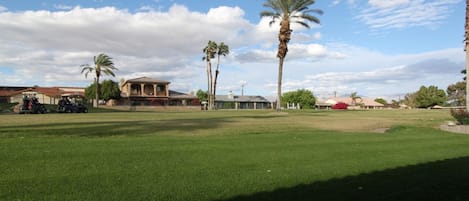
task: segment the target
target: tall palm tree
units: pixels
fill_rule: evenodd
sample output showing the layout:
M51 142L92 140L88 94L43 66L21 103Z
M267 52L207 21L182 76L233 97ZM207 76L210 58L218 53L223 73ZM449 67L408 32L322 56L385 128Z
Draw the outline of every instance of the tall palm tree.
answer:
M208 109L212 109L213 108L212 97L213 93L212 84L213 77L212 76L211 59L215 58L215 55L217 51L217 46L216 42L212 41L208 41L208 42L207 46L203 49L203 51L205 55L202 59L207 62L206 63L207 82L208 86L207 84L208 90L207 88L208 102Z
M94 66L91 66L88 64L81 65L82 69L81 73L83 74L84 73L86 78L90 73L91 73L95 74L95 78L96 94L96 98L95 102L97 108L98 107L99 93L99 80L102 74L109 75L115 77L113 70L118 70L114 65L114 64L109 56L103 53L102 53L97 56L94 56Z
M219 46L218 45L217 54L217 65L215 73L215 77L213 85L213 98L212 102L215 102L216 93L217 81L219 73L220 59L221 56L225 56L229 54L229 46L221 42Z
M316 17L312 15L313 13L318 14L323 14L322 10L316 9L311 9L308 7L315 3L315 0L268 0L263 6L271 9L271 11L264 11L260 13L260 17L271 17L272 19L269 24L270 25L276 22L280 21L280 28L278 36L279 43L277 55L279 59L278 76L277 103L276 108L278 112L281 107L281 87L282 83L283 63L288 51L287 45L291 38L291 34L292 30L290 27L290 23L296 23L301 25L309 29L308 21L309 22L320 24L320 20Z
M466 0L466 24L465 28L466 28L464 36L465 46L464 50L466 51L466 72L469 72L469 0ZM469 80L466 79L466 110L469 110Z

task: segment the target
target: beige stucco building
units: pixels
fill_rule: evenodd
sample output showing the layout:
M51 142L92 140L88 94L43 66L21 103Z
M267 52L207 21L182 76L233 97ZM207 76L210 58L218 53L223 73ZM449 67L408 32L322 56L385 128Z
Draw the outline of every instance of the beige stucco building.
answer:
M170 90L169 86L170 82L168 81L160 80L147 77L141 77L127 80L122 79L120 82L121 97L129 104L136 105L153 105L157 106L159 105L163 106L172 105L200 105L198 98L194 95L186 94Z

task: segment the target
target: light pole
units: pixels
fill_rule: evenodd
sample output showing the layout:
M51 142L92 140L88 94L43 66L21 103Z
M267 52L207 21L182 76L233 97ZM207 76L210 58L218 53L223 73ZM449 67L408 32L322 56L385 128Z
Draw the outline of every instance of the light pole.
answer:
M242 80L240 81L241 87L242 92L241 90L241 96L244 96L244 87L247 83L245 80Z

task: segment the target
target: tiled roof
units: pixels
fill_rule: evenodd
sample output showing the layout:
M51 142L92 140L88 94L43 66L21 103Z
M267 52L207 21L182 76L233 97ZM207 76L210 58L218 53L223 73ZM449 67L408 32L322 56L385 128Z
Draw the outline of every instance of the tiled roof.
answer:
M187 94L175 91L169 90L169 97L171 98L175 98L190 99L197 99L197 97L192 95Z
M160 83L169 84L170 82L162 80L155 79L147 77L141 77L137 78L131 79L125 81L125 83L129 82L130 83Z
M76 87L75 88L71 87L32 87L28 88L19 90L0 90L0 96L12 96L20 94L27 92L33 92L42 94L46 95L50 97L59 97L63 94L68 93L73 93L79 95L84 95L84 88L80 88Z
M383 107L384 105L373 100L374 99L366 98L359 98L356 100L356 104L363 104L364 106L368 106ZM352 105L352 99L349 97L335 97L333 98L329 98L325 103L333 104L333 105L340 102L345 103L349 105Z

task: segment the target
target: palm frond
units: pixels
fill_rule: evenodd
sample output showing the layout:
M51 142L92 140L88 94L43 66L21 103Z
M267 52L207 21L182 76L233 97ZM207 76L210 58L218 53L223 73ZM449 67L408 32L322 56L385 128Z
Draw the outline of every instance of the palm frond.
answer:
M310 27L307 22L306 24L304 21L295 21L293 22L301 25L307 28L311 28Z
M215 58L215 56L218 44L217 46L216 42L209 40L206 47L203 50L204 54L205 52L205 57L204 55L203 60L208 61L211 59Z
M272 9L274 11L264 11L260 13L260 17L272 17L272 21L268 24L271 25L277 21L281 19L286 19L290 21L293 17L293 19L298 19L292 22L297 23L308 28L311 27L306 23L311 22L319 24L320 20L316 17L311 14L323 14L323 11L319 9L310 9L309 6L315 3L315 0L267 0L264 6Z
M279 1L277 0L268 0L267 3L264 3L263 6L269 8L273 9L275 12L280 13L282 12L281 7L280 5L279 7Z
M107 55L101 52L98 56L94 56L93 59L95 66L93 67L87 64L83 65L81 65L82 69L81 74L85 73L85 77L87 77L89 73L90 73L94 72L97 79L101 76L101 72L107 75L110 75L115 76L113 70L118 70L118 68L114 66L114 63L112 62L112 58Z
M263 11L260 13L260 17L271 17L278 16L279 14L275 12L269 11Z
M115 77L115 75L113 71L111 69L107 68L103 70L103 73L107 75L111 75L111 76Z
M298 15L292 16L292 18L297 19L308 20L306 21L317 23L315 24L320 24L320 20L316 17L308 14L300 14L302 15Z
M309 9L302 12L307 14L312 13L313 13L321 15L325 13L321 10L319 9Z
M225 44L222 41L218 47L218 49L217 54L220 55L227 56L225 55L229 54L230 50L229 52L229 46Z

